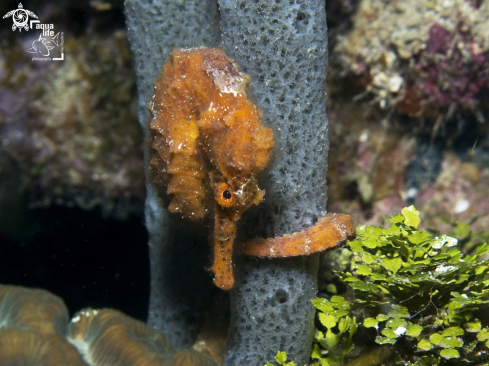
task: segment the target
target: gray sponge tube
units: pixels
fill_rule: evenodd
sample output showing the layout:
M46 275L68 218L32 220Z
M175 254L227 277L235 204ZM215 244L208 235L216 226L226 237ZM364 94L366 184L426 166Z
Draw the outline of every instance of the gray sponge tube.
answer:
M327 192L326 179L328 150L329 146L325 99L327 60L327 27L324 1L311 0L297 1L272 0L268 1L220 0L222 46L226 53L237 61L243 71L251 75L250 97L263 111L263 124L274 129L275 136L274 156L269 168L261 174L261 186L265 188L265 200L258 207L246 212L237 233L243 238L270 237L296 232L314 224L326 211ZM317 286L318 254L305 257L275 259L237 258L235 272L236 282L231 294L231 324L228 334L225 366L262 366L266 360L272 361L278 350L286 351L289 359L300 365L308 363L314 329L314 310L310 300L316 296Z
M245 215L238 233L243 239L258 236L269 237L298 231L313 224L326 210L326 178L328 146L325 101L325 84L327 60L327 41L324 2L308 1L299 2L230 0L220 2L223 47L229 56L235 58L245 72L252 76L252 84L248 94L264 112L264 124L274 129L276 146L273 150L274 158L268 170L262 173L262 186L266 191L265 201ZM271 360L278 350L283 350L300 365L308 361L310 351L314 311L310 301L315 295L318 255L308 257L276 259L237 258L236 284L232 294L232 316L227 345L225 365L263 365L264 361ZM178 348L186 347L192 343L197 327L194 317L199 318L206 301L206 283L212 286L208 275L196 272L206 264L206 257L201 264L189 254L206 245L205 241L181 230L170 220L154 187L149 183L146 207L146 223L150 237L151 289L149 324L166 334ZM215 1L189 0L184 2L168 1L126 0L126 12L131 46L135 54L139 96L139 117L145 136L149 137L150 116L144 105L152 98L153 83L173 48L217 45L219 41ZM193 258L193 263L185 262L188 277L179 284L173 282L181 278L177 269L182 267L173 259ZM206 280L193 287L192 280L200 277ZM145 157L148 168L148 153Z
M203 268L208 265L208 242L206 237L199 237L190 233L169 217L156 188L151 184L151 180L147 179L147 195L145 209L145 216L149 237L149 246L151 277L148 324L168 337L177 348L186 348L192 345L202 322L206 308L216 290L212 283L212 278ZM149 125L151 117L146 105L153 96L154 82L162 70L162 65L169 59L172 49L179 48L205 46L217 46L219 42L219 34L217 5L215 0L156 1L144 0L126 0L125 7L129 39L135 56L138 93L138 114L145 138L145 168L148 173L149 161L149 144L147 144L150 134Z

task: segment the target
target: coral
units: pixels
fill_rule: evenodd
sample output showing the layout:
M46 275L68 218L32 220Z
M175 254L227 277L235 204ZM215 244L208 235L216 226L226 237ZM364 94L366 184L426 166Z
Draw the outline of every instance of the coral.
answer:
M65 43L66 58L63 62L37 63L30 60L27 53L19 55L10 48L22 50L23 44L12 43L7 52L0 54L0 63L5 66L0 73L0 132L1 136L0 153L11 157L21 169L23 188L27 194L29 207L47 207L53 204L71 207L76 206L89 210L99 206L104 215L124 219L130 214L141 212L144 195L144 181L141 175L143 168L141 147L142 135L134 122L136 115L134 97L136 92L132 58L130 53L125 31L119 30L108 36L95 34L80 36Z
M28 332L16 329L7 329L9 330L0 329L0 363L5 365L22 366L49 366L53 365L68 366L85 366L87 365L74 347L59 336L49 335L43 335L33 332Z
M428 37L425 51L420 54L407 84L404 98L398 104L399 111L412 116L435 115L438 110L450 114L467 110L480 112L481 104L481 99L489 90L487 86L489 82L489 50L483 52L480 45L476 41L470 31L470 27L462 19L453 30L449 30L435 21L428 30Z
M372 111L371 106L358 103L346 104L334 98L329 104L330 134L331 144L329 158L328 183L328 191L332 198L328 201L328 211L333 212L348 212L356 222L379 224L385 216L389 215L406 205L403 196L406 189L405 182L410 174L407 170L411 160L416 156L417 142L409 128L392 120L393 126L385 125L379 126L380 115Z
M118 311L111 309L96 310L92 309L84 309L75 314L68 328L67 339L79 349L83 351L84 358L96 365L120 364L133 365L140 365L151 361L158 365L162 361L168 361L176 351L173 345L161 334L148 327L145 323L131 318ZM109 364L106 360L111 360Z
M329 142L327 137L328 127L325 104L325 88L327 57L327 42L325 10L322 5L303 2L299 4L250 4L246 2L236 8L234 2L225 1L220 4L223 50L238 62L242 69L251 76L250 97L263 112L263 125L273 128L276 151L262 183L267 195L259 209L252 210L246 215L256 222L263 222L263 227L251 223L246 237L269 237L293 233L310 226L323 216L327 199L325 176L327 171L326 161ZM262 18L257 19L257 12Z
M64 340L68 318L68 312L62 300L58 297L44 290L32 290L19 287L0 285L0 363L16 365L85 365L75 348Z
M451 152L446 152L441 156L440 173L435 179L417 187L414 203L424 215L423 219L424 225L443 231L450 230L450 226L442 221L444 216L447 220L467 222L474 217L488 212L489 202L487 195L487 188L489 184L489 168L474 161L463 161ZM486 230L489 220L487 216L471 223L472 230L477 231Z
M64 303L60 298L44 290L30 289L14 286L0 285L0 363L11 365L87 365L100 366L118 365L133 366L146 365L179 366L218 366L213 360L194 350L177 350L162 334L152 329L143 322L131 318L116 310L110 309L97 310L89 308L78 311L68 324L68 312Z
M210 358L204 356L199 352L195 350L191 349L184 349L186 350L181 350L172 355L170 362L175 366L187 366L191 365L206 366L217 366L216 362L215 362Z
M443 217L451 221L468 221L473 217L487 212L488 203L485 193L488 188L487 127L478 123L473 116L459 115L445 124L445 137L439 136L434 138L429 134L421 133L419 129L430 128L427 120L424 128L393 117L389 122L392 126L379 127L378 122L381 116L366 112L370 107L357 104L353 106L342 106L337 100L332 106L335 110L330 113L330 133L332 137L329 174L330 179L328 189L333 199L329 201L328 209L333 212L348 212L355 221L371 225L378 225L387 217L409 204L415 204L423 214L423 225L436 230L445 232L451 228L442 221ZM488 218L483 218L471 225L473 230L480 231L487 225Z
M247 98L245 89L250 77L241 73L237 64L218 49L199 48L192 50L173 50L171 60L164 65L162 75L155 81L155 93L151 106L154 118L150 126L153 132L151 142L155 153L150 161L164 184L163 190L172 197L168 210L189 219L202 219L207 212L214 214L214 262L212 269L215 275L214 283L220 288L228 290L234 285L232 269L232 249L238 221L245 210L261 201L264 194L258 187L256 175L269 164L269 151L273 146L273 132L260 124L261 113Z
M332 55L332 61L337 69L336 77L343 78L348 75L359 75L363 81L364 92L362 96L371 95L382 109L395 110L411 116L437 118L441 115L444 119L456 112L467 110L480 115L484 105L479 99L486 99L489 70L489 35L484 27L489 11L489 6L484 2L479 6L473 6L466 0L428 2L417 0L404 1L364 0L359 3L358 11L352 19L353 26L351 31L338 37L338 42Z
M238 244L238 253L252 256L276 258L277 257L289 257L301 255L306 255L326 250L330 250L336 248L347 240L355 238L355 231L353 223L349 215L339 214L330 214L319 220L315 225L300 232L268 239L256 239Z
M437 230L447 230L447 226L435 217L440 214L450 220L467 219L470 213L454 213L457 202L452 202L454 194L461 196L455 184L463 170L450 169L454 175L447 177L437 192L433 189L441 171L440 162L451 165L443 156L455 152L463 163L473 163L487 152L487 128L484 122L487 118L489 36L487 32L488 4L462 0L429 2L417 0L400 1L360 0L348 26L341 24L331 32L330 65L327 102L329 112L331 145L328 190L334 201L329 201L328 210L335 212L348 212L358 222L377 224L404 206L415 203L427 218L423 222ZM478 190L488 189L483 178L478 185L466 182L463 196L478 196ZM474 216L483 212L473 200L468 211ZM459 211L471 200L460 199ZM484 162L475 167L482 173L486 164ZM461 140L466 153L459 155ZM343 1L336 0L331 3L337 8Z
M20 287L0 285L0 300L1 328L8 329L16 328L27 331L31 331L43 335L53 335L64 336L65 328L68 321L68 312L62 299L44 290L36 289L33 290Z

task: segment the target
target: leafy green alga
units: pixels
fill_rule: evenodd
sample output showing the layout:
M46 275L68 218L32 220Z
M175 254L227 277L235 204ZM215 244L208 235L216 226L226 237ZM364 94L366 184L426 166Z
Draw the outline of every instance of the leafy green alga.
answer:
M312 301L317 310L318 329L316 329L311 357L314 361L313 365L330 366L342 364L346 355L354 348L353 337L359 326L370 328L376 343L384 346L364 352L353 364L361 359L362 364L372 359L372 364L377 364L377 353L386 351L397 355L397 360L392 360L392 365L414 365L418 366L439 365L441 361L458 364L487 365L489 358L489 317L483 313L488 311L489 291L489 246L481 241L473 245L469 239L473 237L469 225L458 222L452 225L454 231L452 235L432 235L419 229L420 213L413 205L402 209L401 213L389 218L391 224L388 228L364 226L357 229L358 238L348 243L352 252L350 272L343 270L347 265L334 272L354 290L349 294L353 300L348 302L341 296L332 296L330 300L319 298ZM279 352L275 358L279 365L294 366L293 362L286 363L286 352ZM459 248L459 239L472 256L463 254ZM325 287L329 293L337 293L336 286ZM359 323L354 315L362 314ZM345 253L344 262L349 257ZM264 366L274 366L269 362ZM361 357L368 356L366 361Z
M311 358L318 360L321 366L330 366L342 363L345 356L352 350L353 346L352 338L358 327L355 317L348 316L350 307L347 301L341 296L332 296L330 300L322 298L313 299L312 303L318 310L318 318L321 325L320 329L316 329L315 333L312 353Z
M377 332L376 343L394 345L401 337L413 349L407 357L412 363L427 364L438 364L441 358L448 360L462 357L469 363L477 362L482 354L487 358L487 347L484 343L489 337L488 324L484 324L475 317L478 310L489 302L489 268L487 260L482 260L489 252L489 246L485 243L478 246L473 255L465 255L457 248L458 240L453 237L445 235L434 236L418 229L420 222L419 211L412 206L402 209L401 213L390 218L391 226L384 228L367 226L359 229L357 239L348 244L353 252L351 272L336 272L344 282L348 283L355 291L355 303L371 308L375 316L370 316L363 319L363 326L367 328L375 328ZM459 236L467 236L465 227L459 226Z

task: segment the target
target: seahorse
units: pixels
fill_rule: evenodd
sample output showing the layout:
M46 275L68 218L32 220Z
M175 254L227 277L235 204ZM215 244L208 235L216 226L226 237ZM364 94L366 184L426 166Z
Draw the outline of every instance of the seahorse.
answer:
M214 258L212 268L215 284L225 290L232 289L234 282L232 261L233 245L236 235L237 223L241 216L250 206L260 204L265 192L259 188L256 175L269 164L271 150L274 145L272 130L261 124L262 112L247 98L246 89L251 77L241 71L237 63L218 48L198 48L194 49L177 49L172 51L171 58L163 67L163 71L156 81L154 96L149 106L154 118L150 125L152 133L151 139L152 155L150 163L156 172L154 177L168 199L168 210L186 219L202 221L214 214L213 245Z

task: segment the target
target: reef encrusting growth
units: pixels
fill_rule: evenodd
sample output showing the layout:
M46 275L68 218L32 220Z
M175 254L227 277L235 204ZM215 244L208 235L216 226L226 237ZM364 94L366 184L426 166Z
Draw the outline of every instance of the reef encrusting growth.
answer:
M0 134L2 138L0 145L0 154L8 156L19 168L23 183L17 194L24 195L30 208L47 207L53 204L71 207L78 206L88 211L99 206L104 216L125 219L131 214L141 213L144 199L144 181L141 176L142 166L141 134L134 122L136 112L134 63L129 47L125 30L117 29L109 34L104 34L93 19L101 15L96 12L86 16L93 21L80 34L74 35L65 31L65 57L64 61L42 62L32 61L29 53L24 51L29 42L22 34L12 35L11 29L5 28L8 34L0 30L0 36L5 40L0 57ZM48 11L50 16L65 19L65 14L75 12L76 5L67 3L59 6L44 6L41 11ZM33 37L33 32L29 32L25 37ZM34 8L30 8L36 13L42 14Z
M487 189L487 171L489 132L486 121L488 113L489 37L487 30L489 3L463 0L429 2L416 0L399 1L359 0L350 19L351 27L341 25L332 33L331 66L328 83L328 108L331 128L330 181L329 193L337 200L330 203L329 210L348 212L358 221L380 224L384 217L414 202L428 217L422 222L439 230L450 229L439 217L464 221L486 212L487 202L482 196ZM473 229L487 225L487 218L482 218Z
M339 37L331 61L337 69L335 76L343 77L354 75L358 83L363 85L365 92L364 97L371 95L382 109L396 109L400 112L412 116L432 117L434 124L438 117L448 118L456 112L467 111L473 112L480 117L485 107L479 100L486 98L489 73L489 36L486 29L489 6L485 1L478 6L474 6L466 0L424 2L417 0L404 1L364 0L359 3L357 11L352 20L353 24L351 31Z
M154 117L151 124L153 153L151 163L155 171L156 182L161 186L164 194L170 195L169 211L190 220L202 219L213 212L214 218L214 259L212 270L215 275L214 283L221 289L230 290L234 284L232 256L237 223L243 213L251 206L260 203L265 193L257 185L257 174L269 164L274 132L260 124L261 111L247 99L245 88L249 82L248 75L241 73L237 64L219 49L199 48L188 50L174 50L170 61L165 64L162 73L155 83L155 93L150 107Z

